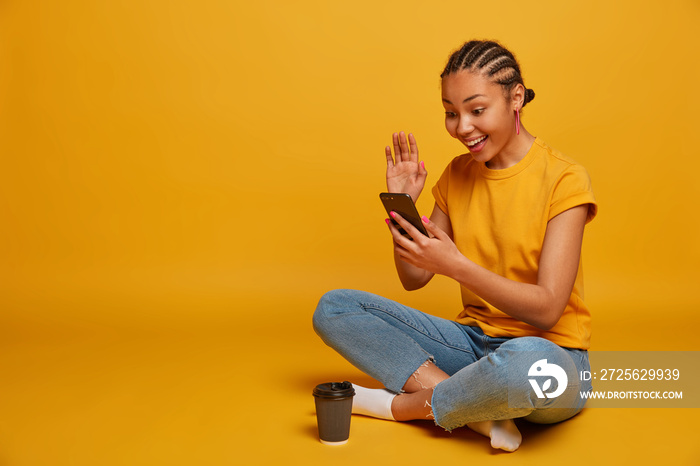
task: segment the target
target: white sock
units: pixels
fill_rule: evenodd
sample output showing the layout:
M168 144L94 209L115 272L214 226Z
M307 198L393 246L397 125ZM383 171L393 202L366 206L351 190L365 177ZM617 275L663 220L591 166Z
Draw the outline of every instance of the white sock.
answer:
M356 414L360 414L388 420L395 420L392 414L391 407L395 394L385 389L370 389L353 384L355 394L353 401L352 412Z
M520 432L512 419L508 420L492 421L481 421L466 424L469 428L491 439L491 444L493 448L501 449L507 451L512 452L518 449L522 441L522 437Z

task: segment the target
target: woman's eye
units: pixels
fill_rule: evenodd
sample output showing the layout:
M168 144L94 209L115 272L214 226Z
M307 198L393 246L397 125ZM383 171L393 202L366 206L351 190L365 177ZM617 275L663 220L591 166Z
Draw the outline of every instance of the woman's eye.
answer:
M455 113L451 112L446 112L445 114L446 118L453 118L457 115Z
M479 109L475 109L471 112L475 115L479 115L483 113L485 109L483 108L477 108Z

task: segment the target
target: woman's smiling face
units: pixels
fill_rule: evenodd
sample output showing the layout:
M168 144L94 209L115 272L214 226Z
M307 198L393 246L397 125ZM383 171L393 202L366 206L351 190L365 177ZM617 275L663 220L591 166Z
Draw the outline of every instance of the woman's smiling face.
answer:
M500 165L509 165L506 154L502 152L515 142L515 116L516 102L505 97L502 86L479 74L464 70L446 75L442 81L442 99L445 110L445 125L449 134L463 143L469 150L475 160L486 164L491 168L506 168ZM495 156L505 160L493 160Z

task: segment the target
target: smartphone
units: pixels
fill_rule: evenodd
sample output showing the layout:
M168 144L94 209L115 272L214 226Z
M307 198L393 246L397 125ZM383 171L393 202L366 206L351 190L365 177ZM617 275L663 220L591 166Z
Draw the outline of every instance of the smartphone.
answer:
M420 216L410 195L406 193L380 193L380 198L388 214L392 211L396 212L409 222L425 236L429 236L424 226ZM411 240L413 239L390 215L390 219L393 225L398 228L401 235Z

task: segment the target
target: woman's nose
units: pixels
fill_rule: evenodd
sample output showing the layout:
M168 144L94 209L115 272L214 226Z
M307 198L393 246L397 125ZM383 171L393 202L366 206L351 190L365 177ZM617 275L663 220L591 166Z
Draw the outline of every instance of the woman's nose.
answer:
M460 135L467 135L471 133L474 129L473 125L470 118L465 116L465 117L460 118L457 128L457 133Z

